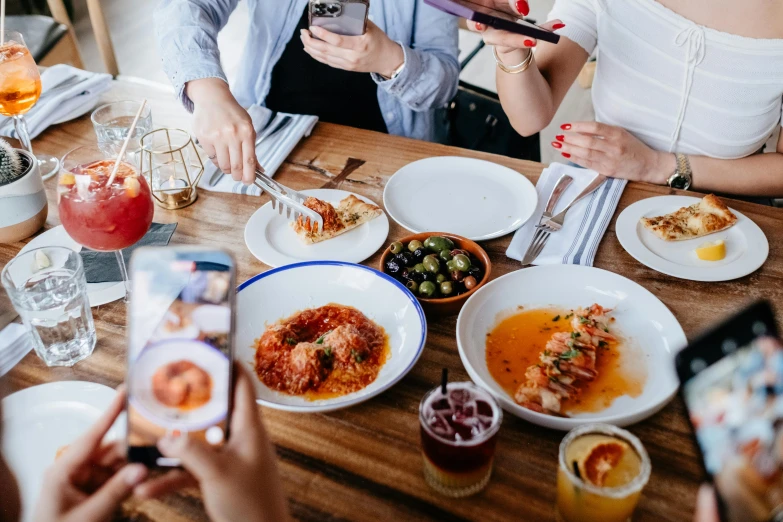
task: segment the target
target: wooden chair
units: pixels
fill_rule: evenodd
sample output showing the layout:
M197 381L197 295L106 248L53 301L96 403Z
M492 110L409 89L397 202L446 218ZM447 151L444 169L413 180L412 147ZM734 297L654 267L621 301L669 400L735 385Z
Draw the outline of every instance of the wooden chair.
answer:
M99 0L86 0L91 23L102 59L107 72L114 76L119 74L118 66L107 23ZM76 42L75 32L65 6L63 0L46 0L54 20L67 27L70 42L72 42L72 52L78 56L78 64L72 64L83 69L83 66ZM62 59L58 61L52 63L63 63ZM44 62L50 60L48 55ZM71 63L69 60L64 63Z

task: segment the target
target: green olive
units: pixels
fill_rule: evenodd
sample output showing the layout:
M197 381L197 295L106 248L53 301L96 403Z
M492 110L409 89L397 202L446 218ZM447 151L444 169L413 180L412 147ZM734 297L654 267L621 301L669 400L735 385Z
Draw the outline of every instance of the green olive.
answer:
M453 292L453 283L449 281L445 281L441 283L440 284L440 291L443 296L448 296L452 294Z
M451 260L446 262L447 271L450 272L457 270L455 261L453 260Z
M464 278L463 283L465 286L466 290L471 290L476 287L478 283L475 277L471 275Z
M423 245L421 241L417 240L412 240L408 245L408 249L410 252L414 252L419 249L423 247Z
M447 280L447 278L445 274L439 273L436 277L436 282L439 284Z
M458 254L453 259L456 269L465 272L469 270L471 266L471 263L469 257L463 254Z
M436 255L431 254L424 257L422 263L427 271L434 273L438 273L440 269L440 263Z
M406 286L410 291L416 293L418 290L419 286L417 282L413 280L408 280L406 284Z
M453 257L451 254L450 250L446 249L439 251L439 257L442 261L447 262L453 259Z
M431 236L424 241L424 247L433 252L439 252L442 250L446 249L450 250L454 247L454 243L449 239L444 237L438 236Z
M419 286L419 295L425 298L433 297L436 291L436 286L434 282L428 281L423 281Z
M401 242L397 241L395 242L394 242L390 245L390 249L391 253L396 254L397 254L403 251L404 247L404 246Z
M417 263L419 264L414 265L413 270L418 273L424 273L426 270L425 266L421 263Z

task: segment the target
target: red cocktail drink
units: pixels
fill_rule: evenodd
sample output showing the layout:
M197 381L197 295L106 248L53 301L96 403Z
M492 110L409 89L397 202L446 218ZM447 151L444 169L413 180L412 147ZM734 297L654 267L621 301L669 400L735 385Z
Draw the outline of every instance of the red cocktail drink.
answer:
M59 205L61 222L70 236L81 245L96 251L115 251L124 249L138 242L148 231L152 221L154 210L149 186L146 181L130 164L122 162L111 187L106 185L114 166L115 160L103 159L90 163L73 166L60 176L59 189Z
M440 387L429 392L420 403L420 422L425 478L428 484L439 492L449 496L460 497L476 493L486 486L491 474L498 430L502 421L502 411L490 394L469 382L448 384L445 396Z

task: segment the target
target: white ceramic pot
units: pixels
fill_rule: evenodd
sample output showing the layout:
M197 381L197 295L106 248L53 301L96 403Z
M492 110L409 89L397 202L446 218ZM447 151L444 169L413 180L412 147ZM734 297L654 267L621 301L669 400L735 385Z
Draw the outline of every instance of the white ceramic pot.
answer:
M0 243L13 243L29 237L42 228L46 221L48 213L48 203L37 161L30 153L17 149L21 157L24 168L24 174L14 182L4 185L0 185Z

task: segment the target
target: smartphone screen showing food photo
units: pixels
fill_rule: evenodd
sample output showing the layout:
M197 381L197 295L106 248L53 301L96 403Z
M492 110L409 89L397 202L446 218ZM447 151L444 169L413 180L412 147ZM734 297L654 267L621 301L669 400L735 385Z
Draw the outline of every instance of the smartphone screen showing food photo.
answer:
M724 516L729 522L783 521L783 347L777 338L761 336L746 346L737 347L733 340L724 341L723 346L716 348L727 355L708 366L703 359L695 358L690 362L694 375L683 385L683 393L704 459L706 469L712 476L723 503Z
M156 448L157 441L165 435L193 437L214 446L224 444L227 435L231 374L232 314L234 280L232 259L222 252L196 252L170 249L140 250L133 259L131 279L133 286L130 314L128 393L128 443L130 460L154 466L177 466L178 462L161 457Z

